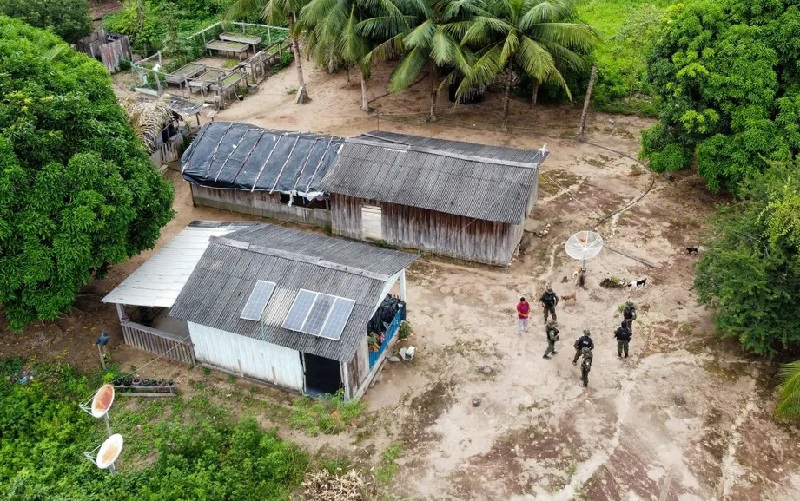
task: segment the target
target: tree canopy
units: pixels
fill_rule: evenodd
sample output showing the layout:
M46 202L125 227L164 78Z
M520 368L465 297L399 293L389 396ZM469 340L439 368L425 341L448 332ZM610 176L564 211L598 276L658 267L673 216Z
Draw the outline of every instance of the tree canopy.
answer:
M111 88L108 74L100 63L73 51L54 35L0 15L0 94L4 98L0 110L0 299L12 329L18 330L38 319L53 319L72 304L79 289L88 282L93 272L103 273L108 267L155 245L161 229L172 217L173 188L153 169L142 143L131 127Z
M74 43L91 32L91 23L88 4L88 0L0 0L0 13L11 17L18 18L35 27L49 29L69 43Z
M656 171L675 170L689 167L696 161L698 172L706 179L710 190L736 190L738 182L765 169L772 162L789 162L800 150L800 70L797 65L800 49L796 31L800 25L800 11L797 0L756 0L746 3L727 0L722 2L699 2L687 7L679 4L670 11L648 58L648 81L660 96L659 122L642 134L643 156L649 158L651 167Z
M713 307L716 325L725 337L737 338L747 350L763 355L771 355L788 348L800 348L800 317L797 313L800 302L800 201L800 178L796 164L775 165L741 184L741 201L723 209L714 222L715 237L698 262L694 286L698 293L700 301Z

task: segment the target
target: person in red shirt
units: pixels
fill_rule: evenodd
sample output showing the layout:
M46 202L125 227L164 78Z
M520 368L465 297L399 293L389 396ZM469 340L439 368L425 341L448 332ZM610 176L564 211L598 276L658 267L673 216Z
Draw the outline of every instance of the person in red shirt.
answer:
M527 326L528 318L530 311L530 306L525 297L521 297L519 302L516 308L518 313L518 334L527 331Z

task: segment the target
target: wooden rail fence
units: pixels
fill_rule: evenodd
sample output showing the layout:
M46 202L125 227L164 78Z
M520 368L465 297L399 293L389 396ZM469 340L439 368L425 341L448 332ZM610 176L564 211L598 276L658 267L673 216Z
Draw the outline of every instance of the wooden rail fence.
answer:
M123 321L121 324L123 336L125 343L154 354L159 355L190 365L196 365L194 347L189 339L183 339L178 336L156 329L148 327L129 321Z

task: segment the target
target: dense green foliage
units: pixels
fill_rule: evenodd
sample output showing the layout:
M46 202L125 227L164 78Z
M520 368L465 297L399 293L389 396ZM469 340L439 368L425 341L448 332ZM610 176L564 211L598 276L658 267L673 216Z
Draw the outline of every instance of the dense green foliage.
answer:
M105 500L226 499L246 500L287 499L290 491L299 484L307 465L307 458L297 447L261 430L255 419L246 418L236 421L201 397L194 397L185 403L181 397L172 400L165 416L165 401L142 402L132 410L125 408L125 401L118 399L111 416L112 427L123 434L125 443L115 476L99 470L83 457L83 452L93 450L105 437L105 426L78 408L78 404L87 401L101 382L99 376L85 377L66 365L36 364L29 368L33 374L33 381L25 386L9 379L23 369L21 360L0 359L0 497L6 499L44 500L57 499Z
M28 24L38 28L49 29L69 43L74 43L91 32L91 22L88 4L88 0L0 0L0 14L4 14L10 17L21 19Z
M737 204L724 208L713 223L715 238L699 260L694 284L701 302L713 306L715 323L724 336L738 339L746 350L763 355L772 355L782 350L800 347L800 317L797 313L800 302L800 194L800 181L797 165L775 165L742 184L741 199Z
M186 36L198 31L219 20L234 2L233 0L125 0L121 11L107 16L104 20L104 27L112 31L125 34L130 37L133 51L140 54L147 55L167 47L170 36L174 41L175 33ZM251 16L240 18L241 21L254 22L259 18L257 13Z
M19 329L38 319L53 319L71 305L79 289L87 283L93 271L103 272L110 264L121 262L155 244L161 229L172 217L173 188L152 167L140 139L135 134L111 89L108 73L98 62L73 51L56 36L0 15L0 96L4 97L0 111L0 299L12 329Z
M800 24L800 11L797 0L758 0L746 3L729 0L722 2L701 2L688 7L679 6L671 10L648 58L648 80L660 97L659 123L643 134L643 152L655 171L686 169L695 161L699 172L713 191L722 189L735 191L739 181L764 169L772 162L788 162L800 151L800 133L797 128L800 117L800 72L796 63L800 58L800 44L795 32Z
M601 40L592 54L598 65L598 75L593 91L593 106L606 111L641 114L655 116L657 112L652 97L654 93L652 88L646 80L646 48L654 37L667 7L679 0L585 0L577 4L577 10L581 19L600 32ZM690 3L695 0L687 0L680 3Z

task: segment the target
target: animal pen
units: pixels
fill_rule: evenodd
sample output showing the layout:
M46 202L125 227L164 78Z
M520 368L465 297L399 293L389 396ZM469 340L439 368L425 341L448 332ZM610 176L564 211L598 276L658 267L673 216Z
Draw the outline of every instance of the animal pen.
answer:
M288 50L288 30L284 28L235 22L225 26L220 23L216 23L184 39L184 45L189 47L184 54L167 62L161 51L132 65L138 90L153 95L161 95L168 86L178 86L183 97L190 98L196 92L208 103L214 104L218 110L226 107L227 103L235 99L241 99L251 86L257 85L267 78L271 71L281 60L281 54ZM196 60L213 51L236 54L240 60L232 69L218 68ZM225 31L226 27L241 28L241 33L233 30ZM246 58L252 47L253 54ZM246 30L256 30L256 35Z

